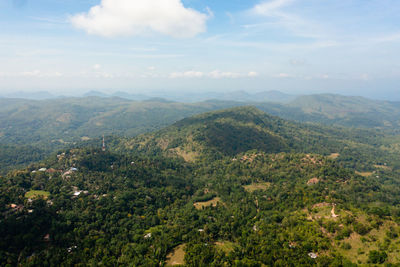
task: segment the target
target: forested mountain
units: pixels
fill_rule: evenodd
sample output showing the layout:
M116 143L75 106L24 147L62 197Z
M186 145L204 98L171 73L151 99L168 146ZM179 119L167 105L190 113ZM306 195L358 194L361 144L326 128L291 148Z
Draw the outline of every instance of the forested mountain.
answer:
M121 151L134 150L154 155L162 153L167 156L177 156L189 161L193 161L204 158L230 156L253 149L269 153L287 152L308 153L317 153L324 155L338 154L341 161L346 161L354 167L368 168L367 162L371 161L372 165L377 164L382 164L382 160L396 164L397 160L392 160L397 156L389 148L388 136L380 131L350 128L331 127L314 124L303 124L289 121L269 115L251 106L249 107L240 107L206 113L182 120L153 134L147 134L131 139L127 139L117 146Z
M134 136L142 133L154 131L186 117L203 112L232 106L237 104L218 102L214 102L194 104L187 104L171 102L160 102L160 100L151 100L140 102L117 98L86 97L88 98L67 98L37 101L18 99L0 99L0 172L7 170L19 163L29 163L39 159L37 155L41 155L40 159L61 148L70 146L80 142L85 142L93 138L97 138L103 135ZM26 161L17 161L13 164L12 158L24 158ZM15 150L9 149L11 145Z
M400 263L400 190L400 151L397 137L389 137L377 131L320 126L291 122L264 113L253 107L237 107L203 114L181 120L160 131L131 138L107 137L109 144L106 151L89 147L61 150L46 160L9 173L0 179L0 260L2 264L29 266L46 265L162 266L176 264L191 266L347 266Z
M68 98L38 101L15 99L0 99L0 143L11 144L25 144L38 145L62 144L87 138L98 137L102 135L115 134L126 136L132 136L162 128L178 120L203 112L231 106L225 103L211 103L187 104L171 102L150 101L139 102L118 98L85 97L87 98Z
M307 115L314 116L318 122L328 122L332 124L338 124L346 126L359 127L388 127L399 128L400 124L400 102L395 102L371 100L363 97L354 97L326 94L320 95L300 96L290 103L288 105L289 107L300 108L302 112Z
M232 107L252 105L267 113L287 119L301 122L322 123L328 125L338 125L381 130L388 132L398 132L399 127L400 109L399 103L369 100L364 98L332 95L301 96L287 104L282 104L267 102L241 102L213 100L196 103L180 103L167 101L160 99L152 99L139 102L117 97L101 98L103 97L65 98L42 100L0 99L0 144L15 147L15 153L11 150L6 148L10 156L8 159L1 156L4 152L0 152L0 173L14 166L10 162L10 158L26 159L17 163L31 163L42 154L42 158L59 149L106 135L133 137L141 134L158 130L184 118L204 112ZM274 92L266 92L266 96L261 95L254 97L260 100L269 99L273 96L277 98L287 96ZM25 151L23 156L17 151Z
M37 144L54 143L61 144L89 137L89 138L112 134L127 136L134 136L139 134L156 130L187 117L204 112L231 107L248 105L250 104L272 115L277 115L286 119L307 122L322 122L349 126L371 128L385 126L395 128L399 126L400 104L395 102L374 101L359 97L347 97L335 95L313 95L311 96L302 96L285 105L267 102L248 102L210 101L195 103L182 103L163 101L156 99L139 102L116 97L112 98L91 97L81 98L66 98L37 101L33 100L11 99L0 99L0 143L32 145Z

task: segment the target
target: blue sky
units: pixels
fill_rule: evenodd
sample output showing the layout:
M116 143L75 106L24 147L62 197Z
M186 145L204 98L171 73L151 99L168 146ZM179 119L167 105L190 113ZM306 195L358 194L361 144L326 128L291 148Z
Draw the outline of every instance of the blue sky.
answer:
M228 91L243 90L251 92L269 90L278 90L290 93L339 93L393 99L400 99L400 51L400 2L396 0L270 0L266 1L238 0L145 0L0 0L0 92L47 90L54 93L75 93L89 90L138 92L159 91Z

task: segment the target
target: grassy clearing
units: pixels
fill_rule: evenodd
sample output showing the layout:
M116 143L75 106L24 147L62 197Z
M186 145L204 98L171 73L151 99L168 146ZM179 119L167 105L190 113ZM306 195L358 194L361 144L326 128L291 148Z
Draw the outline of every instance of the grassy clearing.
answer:
M390 226L398 228L398 226L392 222L387 221L378 229L372 229L369 233L364 236L360 236L360 235L356 233L352 233L350 237L345 239L341 242L337 244L337 249L342 255L351 260L355 263L362 264L367 264L369 252L372 250L379 250L378 243L383 244L386 237L387 240L386 234L389 230ZM395 239L391 239L389 247L385 251L388 255L388 259L387 263L393 263L395 264L400 262L400 238L398 237ZM351 245L351 249L346 250L339 246L343 243L347 243Z
M228 241L217 241L219 242L215 242L215 244L216 248L221 250L226 254L230 253L230 252L234 251L235 245L235 243Z
M185 162L195 162L198 156L199 156L197 152L189 151L185 151L179 147L172 150L175 154L183 158Z
M356 174L360 175L364 177L369 177L373 175L375 173L373 172L360 172L356 171Z
M184 248L185 250L185 244L182 244L177 247L170 253L167 256L166 266L183 265L184 263L184 259L185 253Z
M338 153L332 153L332 154L328 156L328 158L332 159L336 159L341 155Z
M374 165L375 168L385 170L391 171L393 169L391 167L383 165Z
M216 197L208 201L204 202L198 202L194 203L194 207L199 210L200 210L206 207L213 206L213 207L217 206L217 203L223 203L219 197Z
M265 183L255 183L248 185L243 186L244 190L251 193L257 190L267 190L270 186L271 184L267 182L263 182Z
M50 192L38 190L30 190L32 191L28 191L25 195L26 198L42 198L46 199L50 196Z
M314 208L312 209L312 213L310 214L313 219L313 220L317 220L323 218L330 218L331 216L331 211L332 207L331 205L327 206L323 206Z
M337 221L340 218L345 216L349 214L350 213L343 210L339 208L331 203L323 202L324 203L319 203L314 205L311 209L311 212L308 212L308 210L304 210L306 213L309 220L315 221L320 219L331 220Z

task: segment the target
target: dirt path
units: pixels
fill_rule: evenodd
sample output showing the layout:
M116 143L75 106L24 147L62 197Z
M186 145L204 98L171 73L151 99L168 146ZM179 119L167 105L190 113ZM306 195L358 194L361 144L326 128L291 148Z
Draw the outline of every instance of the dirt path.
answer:
M333 206L331 212L332 218L336 218L339 216L335 214L335 208L336 204L332 204Z

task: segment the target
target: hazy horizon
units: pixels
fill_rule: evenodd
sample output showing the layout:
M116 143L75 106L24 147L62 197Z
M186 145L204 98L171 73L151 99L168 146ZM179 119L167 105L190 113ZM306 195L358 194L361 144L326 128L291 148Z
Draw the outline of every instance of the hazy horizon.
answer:
M302 96L325 95L333 95L349 97L363 97L370 100L385 101L400 102L400 96L397 95L376 97L366 95L346 94L325 92L319 93L288 93L277 90L253 91L238 90L232 91L209 91L191 92L169 91L141 91L143 92L120 90L103 90L92 90L76 92L52 93L48 91L23 91L7 92L0 94L0 98L16 98L23 99L42 100L60 98L78 98L95 96L100 97L119 97L132 100L141 101L158 98L170 101L183 102L198 102L210 100L235 101L252 102L250 101L261 102L290 102L296 98ZM255 97L260 94L278 94L271 99L265 98L258 100ZM249 97L240 98L241 95ZM281 93L281 99L278 98Z

